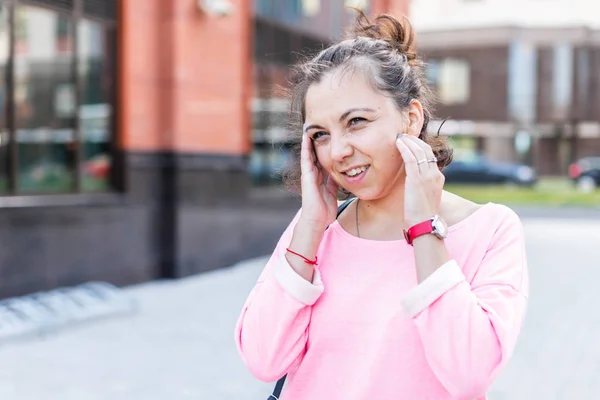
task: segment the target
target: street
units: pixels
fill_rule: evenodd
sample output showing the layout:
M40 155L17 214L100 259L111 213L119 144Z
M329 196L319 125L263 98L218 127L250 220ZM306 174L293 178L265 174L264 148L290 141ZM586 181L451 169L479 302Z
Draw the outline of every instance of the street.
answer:
M272 385L259 382L249 374L240 360L233 341L234 325L241 307L266 259L262 258L248 261L227 269L177 281L155 282L128 288L127 292L138 300L140 308L136 314L91 322L80 326L70 327L42 339L28 339L4 344L0 349L0 400L138 400L216 399L221 400L266 400ZM535 218L525 218L530 278L530 301L525 326L512 360L489 393L490 400L590 400L600 398L600 290L600 220Z

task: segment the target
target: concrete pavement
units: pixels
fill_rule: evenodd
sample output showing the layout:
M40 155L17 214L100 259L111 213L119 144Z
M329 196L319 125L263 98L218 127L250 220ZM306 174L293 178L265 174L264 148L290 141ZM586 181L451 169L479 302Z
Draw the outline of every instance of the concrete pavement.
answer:
M138 400L216 399L221 400L266 399L272 385L258 382L249 374L237 355L233 340L234 324L243 303L266 259L262 258L245 262L230 268L177 281L155 282L128 288L127 293L139 301L140 309L136 315L92 322L63 330L43 339L30 339L0 346L0 400ZM591 222L580 219L527 219L525 221L531 284L530 307L524 330L511 363L490 391L490 400L591 400L600 398L600 292L597 288L600 280L600 219Z

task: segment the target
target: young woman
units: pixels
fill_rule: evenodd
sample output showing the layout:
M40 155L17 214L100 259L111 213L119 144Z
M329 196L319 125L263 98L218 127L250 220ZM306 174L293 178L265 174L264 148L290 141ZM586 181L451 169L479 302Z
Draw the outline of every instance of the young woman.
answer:
M431 114L431 94L424 81L423 66L413 49L414 39L409 23L384 14L371 22L362 14L356 22L353 36L326 49L299 68L293 87L293 116L298 124L297 137L301 149L296 168L287 178L301 187L302 207L285 232L245 304L236 329L236 342L244 362L256 377L269 382L288 375L282 400L360 399L395 400L485 399L486 391L509 360L521 328L526 309L528 290L526 263L522 226L516 214L504 206L492 203L480 205L444 191L441 169L451 161L451 151L443 140L426 134ZM336 220L338 189L351 193L356 198Z

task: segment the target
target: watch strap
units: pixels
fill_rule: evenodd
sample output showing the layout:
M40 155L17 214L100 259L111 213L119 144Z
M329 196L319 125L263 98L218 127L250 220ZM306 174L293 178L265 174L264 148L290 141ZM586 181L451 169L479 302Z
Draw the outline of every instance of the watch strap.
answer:
M430 234L434 232L433 224L431 219L424 221L415 225L411 227L407 230L404 230L404 235L406 240L408 244L412 245L414 239L418 237L426 234Z

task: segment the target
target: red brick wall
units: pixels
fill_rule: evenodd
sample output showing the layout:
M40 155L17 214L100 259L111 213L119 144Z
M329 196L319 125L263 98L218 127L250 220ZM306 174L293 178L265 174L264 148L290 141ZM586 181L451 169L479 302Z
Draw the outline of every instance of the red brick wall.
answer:
M206 15L198 9L196 0L144 0L144 1L121 1L120 72L120 135L122 148L131 151L171 151L226 154L245 154L249 149L249 116L247 108L250 85L251 45L251 2L244 0L231 0L236 9L231 16L218 17Z

